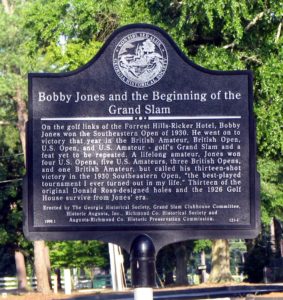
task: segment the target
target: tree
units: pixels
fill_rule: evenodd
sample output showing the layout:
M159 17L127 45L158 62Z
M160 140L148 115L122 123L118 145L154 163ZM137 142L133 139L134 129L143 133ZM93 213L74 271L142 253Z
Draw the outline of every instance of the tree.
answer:
M229 282L233 281L233 278L230 271L230 258L229 245L227 240L223 239L219 239L217 240L213 240L212 243L212 265L211 272L209 277L209 281L212 282Z
M74 1L67 1L69 0L47 2L41 0L37 0L29 4L26 11L26 21L24 25L31 39L26 43L26 48L30 61L30 68L34 71L39 71L43 70L46 72L50 71L54 72L74 70L89 61L96 53L100 48L108 35L118 26L118 18L115 12L119 10L118 7L121 7L121 2L117 1L94 1L90 0ZM43 9L45 13L42 13Z
M283 163L282 159L273 160L269 158L260 158L258 161L258 169L261 175L261 201L262 205L261 209L262 221L264 225L268 225L270 222L270 217L272 216L282 220L283 206Z
M23 156L20 147L18 131L16 127L17 119L15 112L15 103L12 97L13 84L18 80L18 74L10 70L19 60L14 52L15 43L20 39L16 36L17 32L15 24L17 14L8 1L2 1L0 20L1 27L8 29L0 33L0 47L1 51L0 58L1 61L0 66L1 71L0 80L0 87L1 107L0 111L1 119L0 132L2 139L1 148L2 148L0 168L0 182L1 193L0 197L1 219L1 228L0 232L1 238L1 244L14 253L17 274L18 276L18 286L19 290L27 290L24 250L26 244L22 237L21 184L21 176L23 176Z
M22 46L27 37L25 35L22 24L24 20L23 13L24 3L22 2L4 0L6 1L2 1L1 10L2 8L1 20L3 27L7 29L7 30L1 32L0 38L1 42L0 46L1 50L1 76L0 81L1 91L1 95L9 105L14 107L15 111L13 113L15 119L15 112L16 112L16 117L15 121L18 129L20 143L21 143L24 162L26 161L26 135L25 137L26 129L27 114L26 103L26 86L27 84L25 76L27 70L26 57ZM20 277L19 284L20 284L19 289L26 289L26 281L24 277L26 274L24 260L22 252L17 249L15 255L17 267L17 271ZM35 261L38 261L37 255L42 249L42 243L35 242L35 250L34 254L36 258ZM38 278L45 278L39 275L38 266L36 268ZM38 280L38 287L42 286L40 280ZM45 288L41 290L45 292L51 288ZM40 266L42 266L42 261Z
M176 258L174 252L174 245L170 244L161 249L158 253L156 263L157 272L160 278L164 280L164 284L166 285L170 285L174 284L174 279L173 277L174 273L174 269L176 265Z
M69 268L84 268L99 267L105 269L109 269L109 264L108 249L106 244L98 241L66 241L62 242L55 242L49 243L50 247L50 257L52 264L52 269Z
M282 121L283 103L281 99L283 92L283 55L282 20L283 10L282 1L217 0L213 1L166 0L162 1L154 0L149 1L137 0L103 1L81 0L45 1L41 0L29 1L2 1L0 21L3 29L0 34L0 64L1 68L0 81L1 101L6 101L1 109L6 111L4 122L18 122L23 144L25 114L20 113L25 111L26 87L25 75L27 67L33 71L60 71L73 70L90 60L111 32L119 26L134 22L148 22L162 27L173 37L183 51L195 62L207 68L223 70L250 69L254 74L255 111L257 119L257 132L259 168L261 174L263 223L267 223L274 214L280 218L282 207L282 165L283 140ZM17 110L19 116L14 118Z
M270 159L273 163L274 174L280 175L282 168L282 161L277 159L282 153L282 143L283 139L282 122L283 102L281 102L283 73L282 60L282 21L283 9L281 1L277 2L251 1L227 1L223 0L211 1L152 1L148 2L132 1L131 4L135 7L132 11L142 5L145 16L145 19L166 29L175 39L179 45L194 61L207 68L224 70L241 69L251 69L255 76L255 110L257 117L257 129L258 153L262 160L260 164L270 164ZM263 206L264 218L270 219L275 211L282 207L281 187L276 183L272 184L264 175L262 182L264 189L263 195L264 199ZM271 186L276 187L272 193ZM222 243L224 248L228 243ZM216 256L212 261L218 261ZM227 249L222 251L227 254ZM261 172L265 171L260 167Z
M248 276L248 280L252 282L262 282L264 273L263 270L267 265L271 264L273 255L270 248L272 245L272 241L270 241L272 235L270 231L270 223L274 223L272 216L282 221L283 201L283 168L282 159L260 158L258 161L258 168L261 175L261 205L262 233L258 238L253 241L247 241L248 246L248 255L245 262L245 266L244 270L246 275Z
M282 113L283 105L281 100L283 72L282 60L283 54L282 45L283 41L282 24L283 7L281 1L239 1L235 0L229 1L225 0L207 1L200 0L192 1L154 1L147 1L138 0L129 2L128 7L120 20L120 24L132 22L138 22L143 18L144 22L153 23L167 30L186 54L195 62L209 69L227 70L248 69L252 70L254 74L255 111L257 118L257 136L259 156L263 158L278 159L283 151Z
M181 242L174 245L175 250L176 264L176 284L179 285L187 285L188 283L187 273L188 261L188 250L185 242Z

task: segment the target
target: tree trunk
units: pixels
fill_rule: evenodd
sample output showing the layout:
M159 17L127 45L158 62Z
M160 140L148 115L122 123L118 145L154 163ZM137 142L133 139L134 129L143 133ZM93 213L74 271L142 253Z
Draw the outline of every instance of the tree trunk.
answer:
M45 245L45 250L44 248L45 256L45 260L48 276L50 290L52 288L51 273L51 265L49 251L49 247Z
M50 286L48 272L46 265L46 251L45 242L43 241L35 241L34 244L34 251L35 255L34 260L35 271L37 280L37 291L44 294L50 293Z
M176 264L176 284L179 285L186 285L188 284L187 271L187 263L188 261L187 250L186 246L184 242L180 243L178 243L175 248Z
M272 218L270 222L270 248L271 254L274 258L276 255L277 251L276 244L276 240L275 225L274 218Z
M201 259L201 263L200 261L202 269L201 270L201 283L205 283L207 279L206 264L206 255L204 250L202 250L201 253L200 257Z
M176 261L174 251L174 247L173 245L169 245L165 247L159 252L158 258L158 262L161 266L163 270L164 282L165 285L170 285L174 284L174 276L173 278L174 273L173 272L176 265Z
M212 267L211 272L209 278L209 282L219 283L222 282L229 282L233 281L233 278L230 271L230 260L229 247L228 240L220 239L218 240L213 240L212 243Z
M25 260L24 256L22 252L18 250L16 250L15 253L15 260L17 276L18 284L18 290L21 291L27 291L27 282L26 271Z

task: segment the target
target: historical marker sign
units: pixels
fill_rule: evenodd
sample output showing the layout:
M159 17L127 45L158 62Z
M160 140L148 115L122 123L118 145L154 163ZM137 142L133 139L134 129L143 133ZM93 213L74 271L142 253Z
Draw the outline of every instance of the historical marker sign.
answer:
M32 239L99 239L116 242L127 248L138 234L147 233L159 246L182 239L210 237L252 237L258 233L258 192L255 162L255 130L252 109L252 74L248 71L219 72L207 70L192 63L184 56L165 32L153 26L138 24L124 27L113 34L96 57L85 66L74 72L55 74L29 74L28 170L28 200L26 204L26 235Z

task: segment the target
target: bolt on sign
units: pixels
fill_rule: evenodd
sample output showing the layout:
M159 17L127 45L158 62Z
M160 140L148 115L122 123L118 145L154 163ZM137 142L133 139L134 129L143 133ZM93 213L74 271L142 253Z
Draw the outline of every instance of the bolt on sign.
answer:
M252 75L250 71L211 71L194 64L180 50L166 32L154 26L143 24L135 24L121 28L113 33L97 55L87 64L75 71L63 73L29 73L29 115L27 140L28 144L28 171L26 187L25 216L25 235L31 239L61 240L76 239L98 239L119 244L127 249L139 234L148 234L158 249L166 244L187 239L206 238L256 237L259 227L258 198L259 190L255 159L255 128L253 112Z

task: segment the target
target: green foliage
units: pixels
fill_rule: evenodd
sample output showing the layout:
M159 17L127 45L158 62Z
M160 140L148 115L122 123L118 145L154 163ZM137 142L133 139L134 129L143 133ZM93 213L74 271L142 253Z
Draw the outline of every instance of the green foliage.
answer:
M258 123L258 134L259 150L262 155L266 157L274 156L278 156L283 153L283 103L282 99L283 91L283 48L277 53L270 54L263 65L256 71L259 79L257 83L258 87L256 93L258 100L255 107Z
M0 71L0 101L7 101L11 102L11 97L15 97L16 87L23 86L26 82L25 78L23 78L24 72L27 68L24 54L22 45L23 41L26 37L23 31L23 25L22 6L20 5L16 6L14 13L10 15L6 14L3 10L3 6L1 4L0 9L0 27L6 29L1 31L0 36Z
M1 30L0 37L0 107L0 119L1 123L0 128L0 205L1 212L0 217L0 246L4 245L9 249L14 249L22 246L19 237L22 233L22 218L21 197L22 189L20 180L24 173L23 158L19 140L19 134L16 125L17 116L13 99L15 95L16 87L20 85L23 81L21 77L20 71L23 61L20 56L21 51L19 46L22 40L22 35L20 25L23 19L17 19L19 10L15 8L15 14L11 15L7 15L3 10L2 4L0 7L0 25L7 30Z
M262 205L261 206L262 220L265 224L269 224L270 220L270 216L273 216L281 220L283 215L283 163L282 159L277 161L270 160L264 159L260 159L258 163L258 168L261 175L261 201Z
M194 61L204 67L214 70L240 70L245 69L245 65L243 61L241 61L240 57L238 57L239 54L232 52L230 52L222 48L216 48L210 45L205 47L201 47L198 51L197 55L194 57Z
M17 249L23 249L27 252L30 244L23 238L22 225L22 202L21 198L22 194L22 177L24 173L23 160L19 143L18 130L13 126L8 126L0 126L0 208L0 251L1 255L0 262L0 275L14 275L14 269L10 262L14 262L14 251Z
M0 126L0 143L1 147L0 160L0 206L1 212L0 219L1 229L0 240L2 245L8 241L11 243L16 242L17 238L18 237L14 234L21 230L22 219L21 210L21 182L18 181L21 177L24 171L22 157L19 153L20 148L19 145L18 131L12 126L7 126L4 128Z
M115 11L115 6L116 0L112 5L112 1L106 1L102 2L89 0L73 1L68 0L47 2L42 0L30 2L26 9L26 19L25 28L31 38L25 43L25 48L28 53L33 68L38 70L44 67L44 71L63 71L75 69L89 61L96 53L100 48L104 40L113 30L117 28L116 15L111 11ZM44 7L45 14L42 13L42 7Z
M30 252L30 244L23 238L22 223L22 178L24 174L23 152L21 147L17 125L17 114L15 98L19 90L24 97L26 97L26 80L24 76L27 68L24 52L22 45L26 37L23 31L23 25L24 19L22 14L24 2L20 1L13 1L13 13L9 14L4 11L4 5L0 4L0 26L5 29L0 31L0 213L0 251L1 255L0 264L0 274L7 274L14 275L15 269L12 263L14 263L14 251L19 249L28 255Z
M51 243L49 244L50 248L50 254L51 264L53 269L68 267L68 268L73 267L81 268L88 267L95 267L108 268L109 264L108 259L108 249L107 245L101 242L95 241L68 241L64 242Z
M194 252L196 253L200 253L201 251L205 251L211 248L212 244L211 240L198 240L194 241Z

